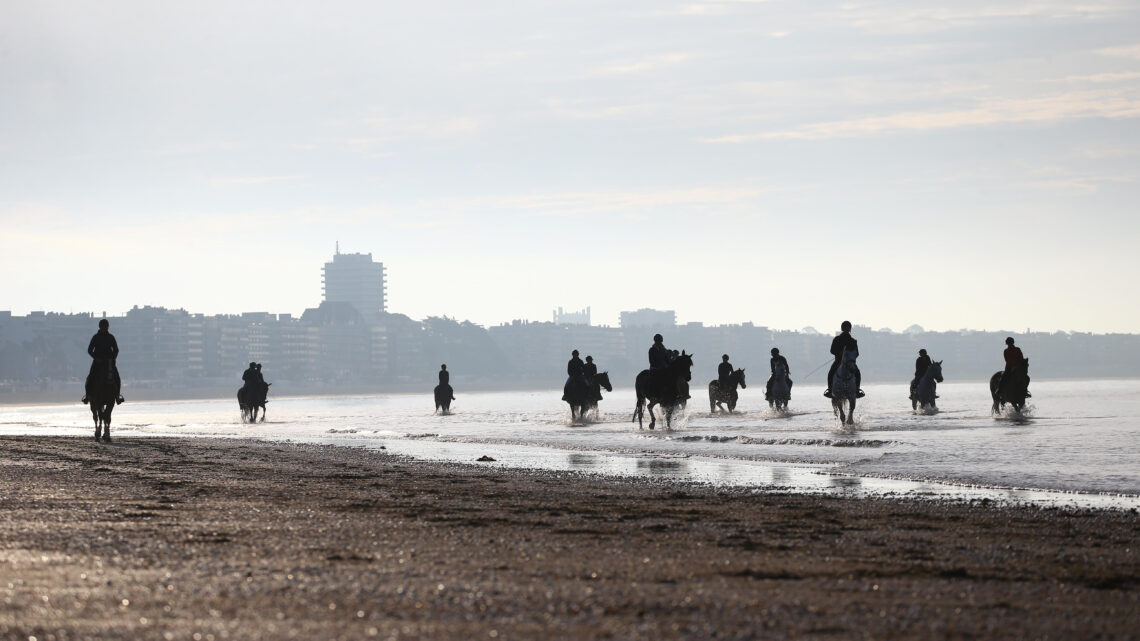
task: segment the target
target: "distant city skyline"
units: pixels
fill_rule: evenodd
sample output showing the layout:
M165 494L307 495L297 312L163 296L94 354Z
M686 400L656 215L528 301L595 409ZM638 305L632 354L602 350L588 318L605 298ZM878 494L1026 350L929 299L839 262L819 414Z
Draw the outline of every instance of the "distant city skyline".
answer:
M1124 0L845 2L690 0L684 2L414 3L326 2L160 3L120 0L91 4L49 1L7 4L0 31L0 264L0 309L123 313L137 303L214 314L257 310L297 314L321 301L321 267L335 251L370 254L385 266L386 309L416 318L447 315L489 326L514 319L547 320L553 309L590 309L594 323L616 325L622 310L675 309L678 322L743 323L834 333L843 319L871 327L1140 333L1140 297L1132 295L1140 264L1140 216L1140 5Z

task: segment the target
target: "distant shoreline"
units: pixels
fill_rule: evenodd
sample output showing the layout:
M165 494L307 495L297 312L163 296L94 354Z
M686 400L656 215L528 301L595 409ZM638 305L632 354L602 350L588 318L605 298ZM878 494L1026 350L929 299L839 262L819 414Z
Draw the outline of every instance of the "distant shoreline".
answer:
M270 400L303 397L326 397L401 394L416 394L431 395L434 383L365 384L344 386L334 389L323 386L295 386L283 381L271 388ZM124 386L123 394L130 401L143 402L203 400L224 400L235 397L240 382L229 386L214 385L183 389L164 387L132 386L129 381ZM10 391L0 388L0 406L10 406L78 403L83 394L82 383L53 383L51 389ZM560 389L556 382L546 385L535 385L520 381L505 382L500 384L466 383L461 381L454 384L457 394L489 392L546 392ZM1035 378L1033 382L1096 381L1117 381L1140 380L1140 377ZM956 384L988 384L986 379L947 381ZM905 385L909 380L885 380L872 383L886 385ZM753 382L751 386L761 389L762 383ZM617 388L632 387L618 384Z

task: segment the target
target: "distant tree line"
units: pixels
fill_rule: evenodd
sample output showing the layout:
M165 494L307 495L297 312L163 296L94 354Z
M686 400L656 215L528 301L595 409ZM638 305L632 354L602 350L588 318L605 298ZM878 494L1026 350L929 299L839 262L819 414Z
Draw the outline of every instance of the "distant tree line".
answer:
M390 312L366 321L350 307L324 304L296 318L287 315L253 314L208 317L160 308L138 308L111 321L122 350L119 364L125 381L147 381L184 387L237 380L249 360L262 362L268 379L292 382L296 388L348 385L384 387L433 383L440 364L447 363L456 387L560 387L565 378L565 364L574 348L592 356L618 386L630 386L636 374L647 366L646 354L655 332L664 334L666 346L695 354L694 385L714 379L721 354L728 354L736 367L745 367L754 386L767 378L769 351L776 346L789 361L796 382L822 384L832 336L809 331L784 331L751 324L716 326L631 327L619 328L517 321L488 328L447 317L430 317L421 321ZM856 326L852 334L859 340L864 380L870 383L909 381L918 349L925 348L935 360L943 360L947 381L983 380L1002 367L1003 338L1012 334L1029 359L1034 379L1131 377L1140 352L1140 335L1122 334L976 332L889 332ZM98 320L91 315L42 314L22 318L0 313L0 382L79 381L86 375L90 361L84 350Z

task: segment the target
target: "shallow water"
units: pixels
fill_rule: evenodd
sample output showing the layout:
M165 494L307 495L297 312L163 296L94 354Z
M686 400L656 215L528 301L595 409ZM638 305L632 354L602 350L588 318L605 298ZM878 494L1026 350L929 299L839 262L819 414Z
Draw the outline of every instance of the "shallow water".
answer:
M470 462L482 455L494 457L499 465L679 479L728 485L810 492L897 494L991 499L1048 504L1140 507L1140 461L1135 444L1140 436L1140 380L1033 382L1034 397L1023 415L992 415L986 382L942 384L937 414L911 411L905 385L866 385L867 397L859 401L854 428L841 427L820 387L796 386L788 414L768 410L760 384L742 391L736 414L710 414L706 392L694 385L694 398L669 429L638 429L632 418L633 390L618 388L605 396L598 421L574 426L558 391L459 393L450 416L434 415L431 395L271 398L268 422L252 425L242 424L233 400L128 403L116 409L113 430L120 436L183 435L268 438L378 448L419 458ZM0 407L0 434L91 434L91 416L83 405Z

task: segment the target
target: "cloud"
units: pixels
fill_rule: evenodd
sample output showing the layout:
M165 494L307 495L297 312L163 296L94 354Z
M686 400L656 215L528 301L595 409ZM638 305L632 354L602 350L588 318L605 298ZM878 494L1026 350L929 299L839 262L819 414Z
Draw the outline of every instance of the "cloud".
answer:
M678 64L693 58L690 53L670 53L645 57L634 61L616 62L604 65L596 70L599 75L618 75L644 72Z
M283 176L256 176L221 178L210 178L210 184L217 187L232 186L254 185L278 182L289 182L301 179L304 176L290 175Z
M648 210L657 211L672 206L698 206L713 205L720 206L753 202L763 194L792 189L792 187L705 186L697 187L635 191L584 191L535 194L510 194L484 197L443 199L430 203L431 209L475 212L479 211L512 212L541 217L576 217L619 212L625 215Z
M920 131L967 127L980 127L1005 124L1042 123L1089 118L1140 118L1140 103L1135 90L1104 90L1098 91L1072 92L1058 95L1023 99L1009 99L990 101L978 107L958 110L905 112L882 116L814 123L783 129L751 134L737 134L700 139L708 143L740 143L785 139L818 140L872 135L892 131Z
M1140 60L1140 44L1112 47L1100 49L1097 53L1108 56L1123 57Z
M1063 79L1064 81L1073 82L1086 82L1099 84L1104 83L1115 83L1130 80L1140 79L1140 71L1135 71L1131 72L1108 72L1085 75L1069 76Z
M836 19L866 31L881 33L916 33L938 31L970 26L983 22L1001 20L1037 18L1067 21L1083 18L1094 18L1130 11L1134 8L1122 0L1107 0L1099 2L1074 3L1066 1L1045 1L1005 3L973 3L960 0L943 6L924 6L918 3L887 3L872 5L849 3L841 5L839 11L828 14L829 18Z

